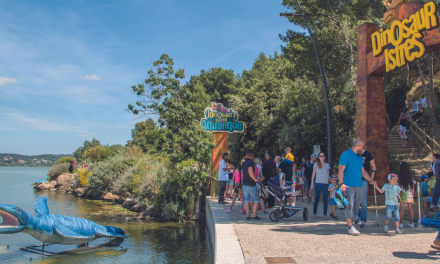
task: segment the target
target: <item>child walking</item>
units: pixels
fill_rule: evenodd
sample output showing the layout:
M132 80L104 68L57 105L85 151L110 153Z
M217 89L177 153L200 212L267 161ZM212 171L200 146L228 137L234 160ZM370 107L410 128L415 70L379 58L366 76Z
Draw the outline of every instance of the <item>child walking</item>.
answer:
M400 193L400 223L399 227L403 229L403 220L405 208L405 203L408 203L408 208L410 212L410 224L407 225L412 228L414 227L413 218L414 220L414 211L412 205L414 201L413 196L416 183L411 173L409 165L405 162L401 162L398 175L398 185L402 190Z
M388 181L390 182L383 185L382 189L375 187L380 193L385 193L386 216L386 219L384 227L384 232L388 234L388 223L392 216L392 213L394 216L395 224L396 228L395 234L400 234L402 233L399 228L400 217L399 213L398 200L398 195L402 189L397 185L396 186L397 180L397 174L388 174Z
M332 207L332 211L330 214L331 217L336 220L339 220L338 216L336 214L336 209L337 207L335 199L335 195L337 187L337 177L334 173L332 176L331 174L331 182L328 188L329 188L328 191L330 191L330 204Z
M237 169L238 170L233 173L234 187L233 199L229 208L223 211L228 213L232 212L232 209L238 196L240 196L242 200L243 202L244 201L244 198L242 188L243 179L242 166L243 165L239 164L236 167ZM241 213L244 213L244 210L242 208L242 204L243 206L244 202L241 203L240 208Z

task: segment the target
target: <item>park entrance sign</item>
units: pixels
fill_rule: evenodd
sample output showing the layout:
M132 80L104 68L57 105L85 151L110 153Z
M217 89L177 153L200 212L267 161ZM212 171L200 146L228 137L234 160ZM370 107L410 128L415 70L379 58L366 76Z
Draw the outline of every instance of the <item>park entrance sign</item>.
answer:
M216 146L213 150L211 170L211 178L212 176L210 194L214 196L219 190L219 184L215 184L214 179L218 179L218 172L219 164L222 158L223 153L228 153L228 133L241 133L245 130L242 122L238 121L238 113L233 109L227 109L220 103L215 103L211 102L211 107L207 107L204 112L205 118L201 118L200 124L203 128L205 132L209 132L214 134L214 138L213 142Z
M212 107L207 107L204 113L206 118L201 119L200 125L203 127L205 132L223 132L234 133L239 132L239 133L243 132L243 123L238 121L238 113L233 109L228 109L224 107L221 103L211 103Z
M398 67L405 65L407 61L412 61L421 57L426 53L432 52L440 49L440 31L436 5L432 2L424 3L416 1L405 2L405 0L392 0L392 4L384 1L387 10L383 19L386 25L392 25L386 30L380 29L376 23L364 23L358 27L358 43L357 47L358 57L358 62L356 84L356 138L362 139L366 148L373 154L377 169L376 179L380 186L387 182L387 176L389 172L389 164L386 117L383 77L389 72ZM369 194L373 191L370 185Z

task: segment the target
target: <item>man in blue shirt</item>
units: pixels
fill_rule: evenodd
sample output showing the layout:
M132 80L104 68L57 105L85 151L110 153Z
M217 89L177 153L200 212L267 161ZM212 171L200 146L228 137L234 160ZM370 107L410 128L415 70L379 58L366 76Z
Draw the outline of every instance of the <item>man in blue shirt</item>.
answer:
M350 204L350 205L345 208L345 213L348 229L350 235L358 235L361 233L353 226L353 218L358 213L361 201L362 193L362 178L364 178L376 187L376 183L364 169L362 155L364 146L363 141L359 139L355 139L352 145L352 148L342 153L339 162L339 169L338 173L339 183L342 192L346 192L347 198Z

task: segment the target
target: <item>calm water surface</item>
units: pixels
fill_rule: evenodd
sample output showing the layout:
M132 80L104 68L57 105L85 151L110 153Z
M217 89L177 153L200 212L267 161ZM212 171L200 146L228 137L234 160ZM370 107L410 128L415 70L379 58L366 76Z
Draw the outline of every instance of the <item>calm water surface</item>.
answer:
M133 213L120 207L99 201L90 201L63 193L49 192L33 192L31 184L45 177L48 168L38 167L6 167L0 166L0 203L17 205L29 213L34 214L34 203L41 196L47 197L50 214L58 214L85 218L103 225L107 225L119 227L125 231L128 238L121 244L126 250L118 249L72 256L45 257L19 250L20 247L35 245L41 245L41 242L24 233L8 234L0 234L0 263L125 263L213 263L213 256L207 230L203 224L189 223L185 224L171 223L139 222L125 222L125 216L133 216Z

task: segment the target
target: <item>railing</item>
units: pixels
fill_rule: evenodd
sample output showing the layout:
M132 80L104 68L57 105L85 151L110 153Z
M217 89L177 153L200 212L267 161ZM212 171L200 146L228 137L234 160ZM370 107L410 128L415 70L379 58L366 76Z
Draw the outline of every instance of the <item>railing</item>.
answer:
M410 120L407 120L410 122L411 130L413 133L422 144L425 147L432 153L435 153L436 149L440 149L440 145L436 140L432 138L424 131L420 128L417 124L418 121L424 117L422 116L415 121L411 121L413 116L414 115L410 114ZM428 141L430 141L433 147L431 149L431 147L428 143ZM416 131L420 132L420 136ZM421 112L421 110L420 109L419 111L415 113Z

